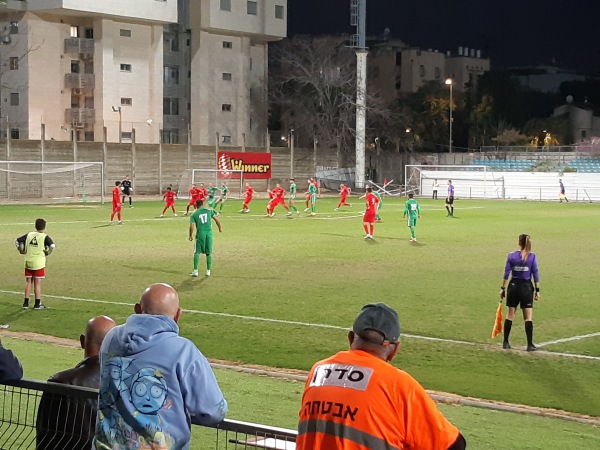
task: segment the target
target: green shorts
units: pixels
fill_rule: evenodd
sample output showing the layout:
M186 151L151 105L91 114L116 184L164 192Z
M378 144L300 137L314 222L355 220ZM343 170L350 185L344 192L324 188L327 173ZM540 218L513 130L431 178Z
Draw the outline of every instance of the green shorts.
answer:
M417 224L417 217L410 217L409 215L407 223L408 228L409 227L415 227Z
M310 203L316 203L317 198L317 194L311 194L310 197Z
M289 201L295 201L296 198L296 194L291 195L289 197Z
M207 234L203 234L197 235L196 239L196 243L195 254L203 254L208 255L212 254L213 240L213 233Z

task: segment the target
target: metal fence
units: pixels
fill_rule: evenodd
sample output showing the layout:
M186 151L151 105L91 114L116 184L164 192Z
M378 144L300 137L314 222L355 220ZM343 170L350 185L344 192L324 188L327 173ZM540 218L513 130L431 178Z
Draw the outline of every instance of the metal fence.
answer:
M0 450L65 450L90 449L95 426L98 391L94 389L30 380L22 380L0 385ZM213 427L193 425L192 449L245 449L257 448L290 450L295 449L296 431L257 424L230 420L225 421ZM197 437L200 442L194 442Z

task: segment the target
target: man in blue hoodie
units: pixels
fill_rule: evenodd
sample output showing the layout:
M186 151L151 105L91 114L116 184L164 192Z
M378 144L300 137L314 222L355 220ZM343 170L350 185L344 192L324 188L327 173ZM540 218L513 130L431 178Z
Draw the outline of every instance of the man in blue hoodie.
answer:
M101 347L100 363L101 367L99 395L99 406L94 444L95 449L136 448L158 448L166 450L186 450L190 448L190 422L208 425L220 423L227 413L227 404L207 360L192 342L178 335L179 329L177 323L181 315L178 295L172 287L166 284L154 284L147 288L134 308L135 313L128 318L125 324L114 328L106 336Z

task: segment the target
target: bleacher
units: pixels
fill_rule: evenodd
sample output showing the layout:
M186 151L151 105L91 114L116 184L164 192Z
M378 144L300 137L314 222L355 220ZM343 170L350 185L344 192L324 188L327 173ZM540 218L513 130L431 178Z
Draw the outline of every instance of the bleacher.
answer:
M567 168L577 172L584 173L591 173L600 172L600 159L596 158L576 158L568 163L563 169Z
M517 172L530 171L536 164L536 162L532 160L518 160L475 160L470 163L470 165L488 166L489 170L503 172Z

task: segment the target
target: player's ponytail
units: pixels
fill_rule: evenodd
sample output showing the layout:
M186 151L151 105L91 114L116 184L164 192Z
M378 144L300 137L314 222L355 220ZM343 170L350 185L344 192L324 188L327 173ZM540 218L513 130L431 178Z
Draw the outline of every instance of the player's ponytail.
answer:
M521 256L523 263L525 263L529 254L531 251L531 243L530 236L526 234L521 234L519 237L519 245L521 249Z

